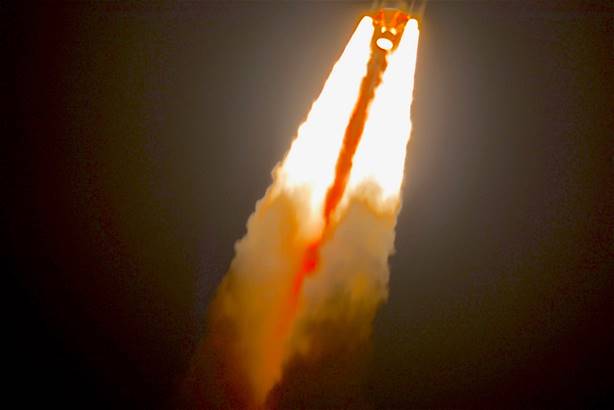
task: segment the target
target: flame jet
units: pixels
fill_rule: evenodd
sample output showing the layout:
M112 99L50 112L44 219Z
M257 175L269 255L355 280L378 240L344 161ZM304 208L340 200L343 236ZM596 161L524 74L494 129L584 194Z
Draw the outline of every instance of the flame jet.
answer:
M273 182L248 220L246 236L236 243L234 259L209 308L207 334L200 351L196 353L185 385L189 408L242 408L251 409L306 406L310 403L289 403L293 363L300 358L319 360L339 347L349 350L368 338L376 308L387 298L388 258L393 251L396 217L399 210L406 146L411 131L410 112L418 38L418 24L400 11L392 21L387 10L362 18L341 56L337 61L284 159L273 171ZM377 44L383 33L395 29L392 47L385 49ZM352 329L339 337L335 334L338 329Z
M362 408L354 379L360 376L361 370L357 357L363 354L371 332L371 324L379 305L387 299L389 275L388 257L393 252L396 220L401 205L400 194L404 171L406 148L411 132L410 110L412 101L414 75L419 33L416 20L409 20L395 51L388 53L388 61L370 106L360 141L354 154L348 183L342 198L336 209L332 224L325 232L319 248L319 258L316 271L305 280L301 296L301 304L294 321L294 327L289 335L287 360L282 381L276 386L269 398L270 408L311 408L310 397L330 396L338 401L326 401L321 408ZM313 384L304 383L304 380L320 380L331 377L331 368L342 379Z

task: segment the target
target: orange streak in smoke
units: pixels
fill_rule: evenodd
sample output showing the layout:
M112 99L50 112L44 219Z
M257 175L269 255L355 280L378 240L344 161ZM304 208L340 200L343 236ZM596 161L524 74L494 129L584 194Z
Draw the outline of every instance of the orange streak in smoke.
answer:
M297 297L301 290L302 283L305 277L309 274L314 271L317 265L318 261L318 254L320 243L320 239L308 246L304 254L301 269L297 273L294 280L291 294Z
M283 357L284 343L288 335L291 325L295 318L298 307L299 298L305 278L314 271L317 266L319 257L319 250L321 238L307 246L302 259L301 266L294 276L288 297L286 301L282 306L283 309L277 326L272 334L265 354L270 363L277 363L282 361Z
M276 336L279 338L283 339L289 327L295 316L298 305L299 296L301 292L303 283L306 277L314 271L317 266L319 257L319 248L321 243L321 239L318 239L307 247L304 253L300 268L294 276L288 299L285 305L285 309L282 313L282 316L278 326Z

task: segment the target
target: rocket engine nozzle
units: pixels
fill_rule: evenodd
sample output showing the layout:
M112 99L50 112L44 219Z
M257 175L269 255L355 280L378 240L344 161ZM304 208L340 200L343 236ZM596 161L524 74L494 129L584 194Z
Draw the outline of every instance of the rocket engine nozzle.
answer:
M374 37L375 46L385 51L390 51L397 46L406 24L409 19L409 15L400 9L394 9L384 8L377 11L373 14L373 24L375 28Z

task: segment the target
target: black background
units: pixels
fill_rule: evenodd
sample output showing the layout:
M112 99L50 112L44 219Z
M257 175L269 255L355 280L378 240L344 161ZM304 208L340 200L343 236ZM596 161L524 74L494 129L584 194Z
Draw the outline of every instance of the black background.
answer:
M202 315L232 256L234 242L244 234L246 219L270 182L270 171L285 151L361 14L371 3L305 2L137 3L54 3L2 6L8 72L2 78L8 102L3 137L5 257L5 342L4 387L21 408L58 405L62 408L167 408L202 333ZM408 150L403 208L398 222L396 252L391 261L390 297L374 324L373 352L363 390L374 408L509 407L604 407L614 383L612 373L612 176L612 9L607 2L499 2L449 1L429 3L422 24L413 111L414 131Z

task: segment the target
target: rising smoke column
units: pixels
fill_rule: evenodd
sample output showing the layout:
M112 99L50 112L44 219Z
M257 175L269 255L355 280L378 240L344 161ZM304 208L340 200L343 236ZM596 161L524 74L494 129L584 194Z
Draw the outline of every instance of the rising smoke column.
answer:
M410 111L418 33L416 20L409 21L396 50L388 55L371 47L374 29L371 17L364 17L338 60L285 158L273 172L273 182L248 220L246 236L236 243L235 257L209 309L207 335L201 351L196 355L187 385L196 408L256 408L283 406L284 387L293 386L284 377L284 368L301 359L322 359L342 345L351 348L368 338L376 309L387 296L388 272L387 259L393 250L396 216L400 207L400 193L405 157L405 148L411 132ZM267 399L276 385L274 397Z

